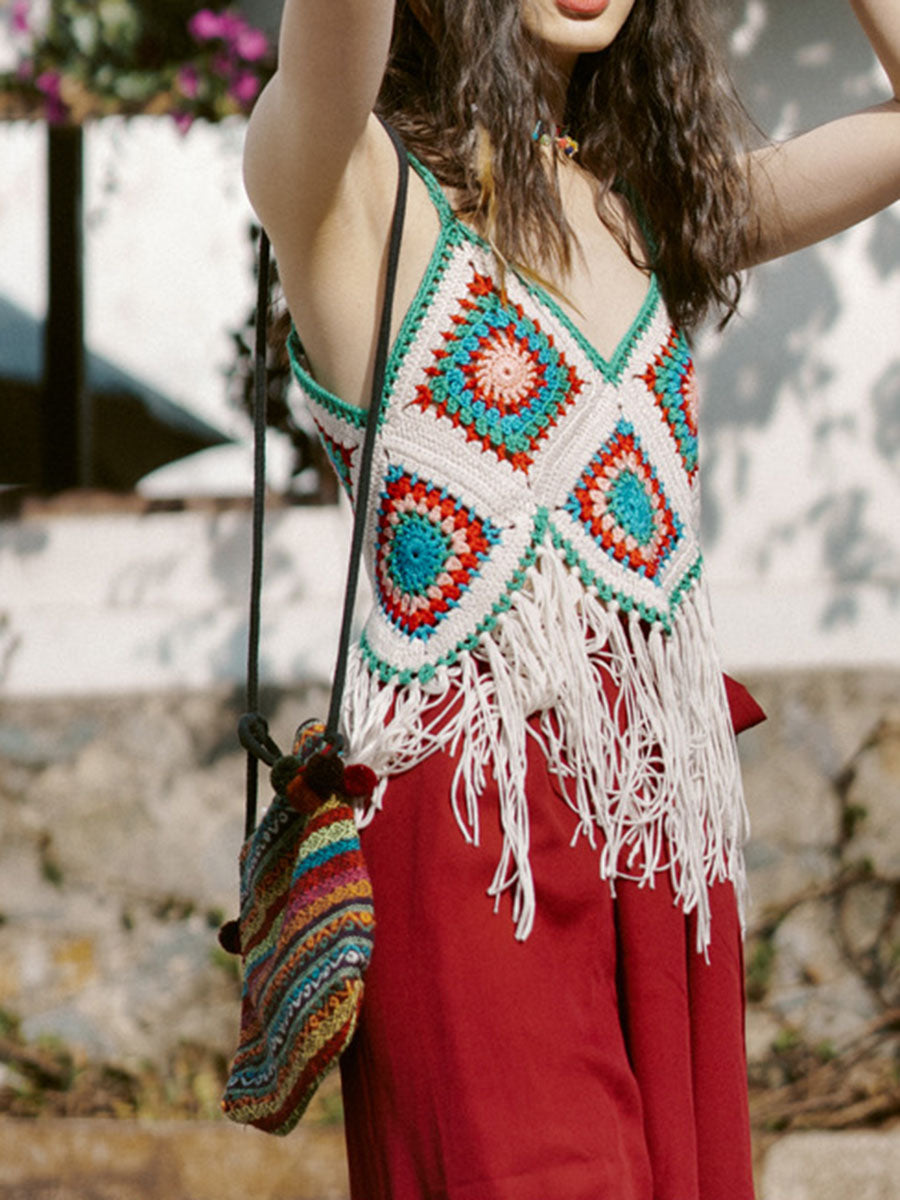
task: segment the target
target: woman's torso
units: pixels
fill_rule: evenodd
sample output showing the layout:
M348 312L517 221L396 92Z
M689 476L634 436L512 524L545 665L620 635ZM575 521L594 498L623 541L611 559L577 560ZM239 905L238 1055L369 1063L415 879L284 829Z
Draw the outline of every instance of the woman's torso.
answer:
M537 713L548 760L586 837L602 828L601 873L649 881L667 870L687 911L700 908L699 938L706 944L706 885L717 877L740 881L744 818L734 743L703 578L699 534L696 408L693 366L685 337L672 325L655 278L625 269L624 298L607 295L606 354L586 336L584 325L539 282L510 270L503 277L490 246L456 217L435 179L415 163L414 191L424 190L438 228L411 302L402 296L379 415L362 547L375 602L350 660L341 720L352 756L371 765L383 782L441 748L452 748L459 765L457 810L460 822L477 840L478 798L488 771L498 780L506 849L491 891L514 889L518 936L530 930L535 900L528 858L527 717ZM309 411L345 489L356 500L367 414L303 370L295 334L290 349ZM360 311L351 309L343 340L351 345ZM623 261L609 258L610 278ZM348 261L341 284L355 277Z

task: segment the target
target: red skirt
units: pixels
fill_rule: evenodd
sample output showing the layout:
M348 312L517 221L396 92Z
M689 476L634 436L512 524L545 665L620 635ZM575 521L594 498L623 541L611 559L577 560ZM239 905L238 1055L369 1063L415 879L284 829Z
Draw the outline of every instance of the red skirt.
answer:
M742 946L732 885L712 886L712 938L708 962L695 950L695 923L675 905L667 875L659 874L652 889L618 881L615 899L598 872L598 852L583 837L570 846L576 822L533 739L529 739L530 858L538 897L534 930L526 942L516 942L507 899L496 914L487 893L503 845L496 793L490 779L481 803L481 845L467 845L454 819L449 800L454 761L442 753L389 782L384 808L361 836L374 887L377 929L359 1031L341 1062L352 1200L753 1200L745 1056Z

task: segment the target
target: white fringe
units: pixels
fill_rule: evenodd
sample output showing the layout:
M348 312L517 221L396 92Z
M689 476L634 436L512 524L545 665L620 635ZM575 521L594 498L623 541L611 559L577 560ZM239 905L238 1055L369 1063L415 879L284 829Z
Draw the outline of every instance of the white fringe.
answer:
M517 939L527 939L535 918L535 890L530 865L525 738L536 735L579 823L572 841L583 834L596 846L595 830L602 830L599 872L614 888L617 877L652 886L657 872L668 871L683 912L697 914L697 949L706 952L710 936L709 883L732 880L743 912L745 885L742 848L748 828L735 743L703 579L683 599L672 634L645 627L636 612L624 615L589 592L550 546L541 546L525 587L514 594L512 606L474 650L427 685L382 683L369 671L358 648L352 654L345 696L344 726L351 757L370 766L382 778L363 824L380 808L388 778L417 765L438 749L448 750L457 760L451 802L459 827L469 842L479 843L479 800L490 764L498 787L504 850L489 891L496 901L511 888ZM604 676L612 682L617 698L611 704L602 686ZM540 712L539 735L525 722L525 716Z

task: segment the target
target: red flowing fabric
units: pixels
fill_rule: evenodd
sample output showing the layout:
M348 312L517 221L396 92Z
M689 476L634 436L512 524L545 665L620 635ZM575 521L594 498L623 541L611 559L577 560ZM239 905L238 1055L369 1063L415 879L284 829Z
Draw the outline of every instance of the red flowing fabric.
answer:
M389 782L384 809L361 835L374 889L377 929L359 1032L341 1061L352 1200L753 1200L743 1029L743 978L740 934L733 888L724 882L711 888L712 942L707 960L695 951L695 922L676 907L667 877L660 873L653 888L619 881L614 899L598 872L598 851L582 836L571 846L577 818L566 806L536 740L529 738L530 862L538 895L534 931L524 943L514 940L508 895L495 915L487 892L502 850L496 790L490 778L481 803L481 845L468 845L456 824L449 800L455 762L441 753Z

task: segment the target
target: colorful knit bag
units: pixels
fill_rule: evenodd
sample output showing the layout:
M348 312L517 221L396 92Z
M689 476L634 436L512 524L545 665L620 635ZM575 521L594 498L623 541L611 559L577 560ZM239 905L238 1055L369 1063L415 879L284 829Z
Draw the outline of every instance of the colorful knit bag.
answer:
M354 1035L363 995L363 977L372 952L374 921L372 894L354 819L354 805L371 796L377 780L366 766L344 764L338 730L364 533L374 445L384 390L393 296L406 201L408 159L398 136L388 127L400 167L368 421L361 459L339 647L327 721L301 725L291 755L282 755L270 736L264 718L257 712L264 480L266 311L269 245L264 233L261 239L257 317L254 521L248 673L248 710L238 729L248 755L245 840L240 856L240 918L223 926L219 936L224 948L243 957L240 1036L221 1106L229 1118L275 1134L287 1134L300 1119L316 1089ZM257 761L269 764L275 797L256 828Z
M223 931L222 942L243 955L243 979L240 1038L222 1105L230 1119L284 1135L296 1125L320 1082L354 1034L363 992L363 974L371 957L374 922L371 889L354 820L353 803L370 794L377 779L367 767L344 766L339 756L323 748L324 724L312 720L300 728L293 755L277 759L271 774L276 795L255 832L243 847L240 858L241 908L240 920Z

